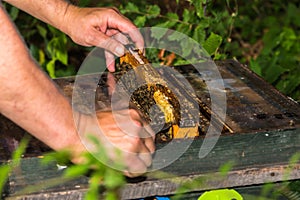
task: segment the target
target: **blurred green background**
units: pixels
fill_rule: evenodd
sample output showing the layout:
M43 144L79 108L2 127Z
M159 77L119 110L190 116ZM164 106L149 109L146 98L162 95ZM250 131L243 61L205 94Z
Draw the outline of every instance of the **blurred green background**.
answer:
M254 0L250 1L226 0L222 1L206 0L151 0L141 1L137 0L125 1L104 0L100 1L90 0L78 0L72 2L82 7L91 6L115 6L139 27L158 26L173 29L186 34L200 43L215 60L234 59L248 66L255 72L283 93L300 102L300 33L300 4L298 0L291 0L287 2L279 0L263 1ZM18 27L33 55L45 71L53 78L57 77L74 75L87 54L92 49L76 45L65 35L59 31L10 6L6 5L8 11ZM174 65L185 63L179 58L165 55L164 59L167 64ZM163 59L156 55L148 55L152 59Z

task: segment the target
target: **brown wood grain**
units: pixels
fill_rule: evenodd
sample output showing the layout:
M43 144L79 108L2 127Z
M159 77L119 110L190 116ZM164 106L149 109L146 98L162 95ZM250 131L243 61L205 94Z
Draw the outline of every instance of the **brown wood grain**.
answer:
M202 184L195 183L195 187L189 189L185 192L199 192L209 189L233 187L247 187L268 182L278 182L289 180L300 179L300 162L290 165L290 158L296 153L300 152L300 106L290 98L286 97L247 68L234 61L222 61L217 64L225 84L227 99L227 114L225 123L232 130L223 133L214 147L204 158L199 159L199 150L205 138L204 134L194 139L187 150L177 159L169 165L148 173L145 178L129 181L123 190L121 195L123 199L129 199L160 195L173 195L183 182L202 180ZM38 156L50 150L33 138L19 167L10 175L5 194L10 199L82 199L87 189L88 177L83 177L72 181L49 187L49 180L60 180L62 171L58 170L55 163L45 166L40 165ZM2 116L0 122L0 161L4 162L10 158L11 153L18 145L19 141L26 132ZM204 104L210 109L209 92L205 90L205 83L201 78L201 74L197 74L192 66L173 67L183 74L193 87L199 99ZM189 144L189 140L174 140L173 148L159 155L154 155L153 166L159 168L167 162L180 146ZM107 85L105 75L99 84L96 102L98 108L105 108L109 99L105 93ZM71 99L74 82L74 77L56 79L55 81L66 95ZM220 167L227 163L233 163L231 170L222 178L219 173ZM30 185L38 185L38 190L34 193L25 194L19 193ZM87 94L94 91L88 84L84 86L87 90ZM83 99L83 107L88 112L90 108L84 104L84 96L78 96ZM164 148L165 143L157 143L157 149Z

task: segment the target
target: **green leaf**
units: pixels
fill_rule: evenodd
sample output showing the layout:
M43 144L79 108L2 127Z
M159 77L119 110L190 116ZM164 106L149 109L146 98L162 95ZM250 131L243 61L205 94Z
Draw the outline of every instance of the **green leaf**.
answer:
M54 60L58 60L65 65L69 64L68 63L68 56L66 48L67 39L65 35L64 34L57 37L52 38L50 42L47 45L47 50L50 55L53 61ZM54 64L53 62L52 64Z
M29 141L29 137L24 137L19 144L17 149L13 152L12 157L12 159L10 163L7 163L0 166L0 196L2 195L4 184L5 186L6 181L8 178L9 174L14 168L20 164L21 158L26 149L27 146Z
M95 145L96 152L91 153L93 157L102 162L106 162L105 163L109 162L109 158L107 154L106 149L101 144L100 140L96 136L92 134L88 134L87 137L87 138L91 143Z
M50 152L43 155L43 159L41 159L41 164L47 164L51 162L57 162L59 164L65 165L70 162L71 157L71 153L69 151L65 150L59 150L61 151Z
M143 16L139 16L134 20L134 24L139 27L141 27L145 25L146 20L146 16L144 14Z
M233 170L234 162L232 161L230 161L226 163L221 166L220 165L219 171L222 176L226 176L230 171L232 168Z
M153 18L157 17L160 13L160 7L157 5L151 5L147 8L149 9L147 10L149 15L151 15L147 18Z
M49 29L53 36L54 37L60 36L61 35L65 33L63 33L59 30L48 24L47 25L48 29Z
M287 19L288 19L290 23L294 24L299 27L300 27L300 22L299 17L300 9L298 5L298 8L295 4L291 3L288 3L287 12L286 10L287 15Z
M185 8L182 15L183 17L183 21L185 22L189 22L189 21L191 17L190 15L191 11L190 11Z
M153 28L155 29L151 29L151 37L156 38L154 39L160 40L164 35L165 37L166 32L167 34L167 29Z
M289 70L278 65L273 65L270 67L268 67L265 73L265 78L269 83L273 83L284 73L288 71Z
M88 190L86 194L85 195L84 199L87 200L94 200L99 199L98 191L92 190Z
M168 12L166 15L166 17L170 19L170 20L177 21L178 21L179 18L177 14L176 13Z
M213 55L217 50L221 44L222 42L222 37L214 33L211 33L209 37L207 39L203 44L203 48L207 51L209 55Z
M252 70L257 74L260 76L262 76L262 71L261 67L257 61L252 59L250 61L250 66L251 70Z
M176 31L175 30L172 34L168 35L168 40L171 41L181 41L182 39L182 33L180 33Z
M293 155L289 160L289 165L293 166L299 162L300 160L300 152L298 152L294 154Z
M125 181L124 175L119 171L117 171L113 169L107 168L106 172L104 176L104 183L106 187L112 189L120 187L124 185Z
M12 20L15 21L18 17L19 13L19 9L13 6L12 6L9 12L9 14Z
M130 2L128 2L125 8L127 10L131 12L139 12L139 8L134 4Z
M171 28L175 26L177 22L175 21L166 21L162 23L160 23L155 25L156 27L167 28Z
M51 78L56 78L55 73L55 65L56 59L53 59L47 63L46 68L46 69L48 73Z
M182 23L177 26L177 31L183 33L187 35L189 35L191 30L190 29L190 24Z
M69 167L65 170L64 175L67 178L74 178L85 175L89 170L89 167L84 165L74 165Z
M119 198L115 191L107 191L106 193L105 200L118 200Z
M29 47L31 55L37 60L39 61L39 50L40 50L36 45L32 44L33 45L29 45L31 46ZM39 64L41 64L40 61Z
M281 44L283 48L287 51L289 51L291 48L295 43L297 39L297 37L293 29L285 27L284 27L283 31L280 35L281 38L282 36L282 44Z
M2 195L3 189L8 178L10 171L11 173L12 167L12 166L8 164L2 164L0 167L0 196Z
M56 73L55 71L56 77L62 77L71 76L77 73L76 72L76 71L74 67L70 65L66 66L66 68L60 68L56 69Z
M288 80L285 85L284 92L289 95L300 86L300 78L299 80L300 75L299 71L296 71L290 75Z
M29 140L29 138L28 137L24 137L19 144L17 149L13 152L12 156L12 160L14 163L14 164L18 165L23 154L26 150Z
M198 42L198 43L202 44L204 42L206 34L204 28L203 30L202 25L197 25L195 29L194 30L192 38Z
M225 59L224 56L224 54L221 54L217 52L214 54L214 58L212 59L217 60Z
M44 26L38 25L37 24L37 29L39 34L41 35L43 39L47 39L47 32L46 28L42 27Z
M86 194L85 195L85 200L91 200L100 199L99 196L99 187L101 183L102 177L103 177L101 173L97 172L99 173L93 173L90 178L89 183L89 188Z
M166 16L168 19L164 22L156 24L155 26L165 28L171 28L175 26L178 22L179 17L178 16L176 13L167 13Z
M40 48L38 52L39 54L39 56L37 60L38 60L40 65L43 65L45 62L45 54L44 53Z
M183 40L180 42L180 46L182 50L182 57L186 57L185 58L189 56L191 53L192 52L194 43L189 41L190 40Z
M281 40L281 39L278 34L279 34L278 28L271 28L269 31L264 34L263 39L264 44L264 48L261 53L265 55L267 55L271 53L275 47L276 47L280 44Z
M290 72L290 74L287 78L283 78L279 79L278 83L276 85L277 88L284 93L288 95L292 95L293 92L298 90L297 89L300 85L300 78L299 80L300 73L298 72L299 70L296 71Z
M197 16L200 18L203 18L204 16L204 12L203 8L202 1L198 0L193 0L192 2L195 8Z

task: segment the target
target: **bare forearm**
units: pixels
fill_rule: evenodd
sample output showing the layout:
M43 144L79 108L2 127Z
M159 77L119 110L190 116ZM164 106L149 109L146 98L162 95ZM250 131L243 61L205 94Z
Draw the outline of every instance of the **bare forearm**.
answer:
M47 144L54 149L59 149L67 147L70 144L76 143L77 136L73 120L72 112L70 104L66 98L62 95L50 79L39 69L34 61L29 54L26 46L10 21L5 11L1 7L0 12L0 31L7 34L0 34L0 89L1 93L0 102L0 112L18 124L33 135Z
M64 0L3 0L6 2L22 10L43 21L61 30L63 28L64 20L66 14L69 7L69 6L73 6L70 3Z

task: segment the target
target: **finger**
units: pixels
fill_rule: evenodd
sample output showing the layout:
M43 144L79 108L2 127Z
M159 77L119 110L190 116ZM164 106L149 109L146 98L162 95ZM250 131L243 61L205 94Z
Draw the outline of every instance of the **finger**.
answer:
M131 169L131 168L125 171L124 170L124 175L132 178L135 177L140 176L146 173L147 169L146 165L143 169L135 169L139 166L135 166L135 168Z
M107 51L105 51L106 64L107 68L110 72L115 72L115 56L111 53Z
M127 27L125 27L123 28L124 25L120 25L119 29L122 33L126 33L130 37L132 42L135 44L136 48L141 49L141 51L144 47L144 41L143 37L140 32L138 28L135 27L135 26L130 29Z
M146 167L150 167L152 163L152 154L149 152L145 153L139 153L138 156L139 158L143 163Z
M108 90L109 96L113 96L112 95L115 89L116 85L116 81L113 74L112 73L108 73L107 76L107 80Z
M129 41L127 37L118 31L116 30L108 30L105 35L112 36L110 37L116 40L122 44L125 45L129 43ZM113 54L107 51L105 51L106 64L109 71L111 72L115 72L115 58Z
M144 41L142 36L140 32L136 26L128 19L124 16L118 13L114 10L112 8L112 15L109 16L111 16L109 19L109 27L112 28L116 29L123 33L125 33L130 36L131 39L135 44L138 49L143 49L144 45Z
M133 42L134 42L137 49L139 49L144 52L144 41L142 36L139 30L137 29L133 29L132 31L128 32L128 34Z
M128 109L128 111L127 111L132 121L140 127L144 126L143 125L143 122L141 117L137 110L133 109Z
M147 167L151 166L152 162L152 157L150 153L137 153L135 154L129 154L125 156L125 161L127 168L128 172L136 174L142 174L146 172L147 168Z
M153 154L154 153L156 148L155 145L155 140L154 142L153 138L147 138L143 139L145 147L146 147L151 154Z
M106 34L108 35L112 34L112 37L113 38L124 45L128 44L129 42L129 41L128 37L118 31L114 30L108 30ZM115 33L113 34L111 33Z
M142 126L142 130L143 129L140 134L140 138L147 138L152 137L152 140L156 139L155 138L156 133L155 135L155 133L149 124L143 120L137 110L133 109L129 109L129 113L132 120L137 121L138 121L139 125Z
M151 139L153 138L150 138L141 140L142 142L142 143L139 147L138 154L137 154L141 161L143 161L145 165L149 167L151 165L152 161L152 151L153 153L155 149L153 140ZM146 141L147 145L145 143ZM152 140L152 145L151 143Z
M149 134L150 136L151 134L152 139L155 140L156 133L155 133L149 124L147 124L143 123L143 127Z
M152 163L152 158L151 154L146 146L145 146L142 141L137 147L136 145L137 148L135 153L125 152L125 160L129 176L137 176L145 173L147 169Z
M120 56L124 55L125 51L125 49L123 45L121 43L114 39L97 30L98 29L93 29L87 40L89 44L103 48L120 57Z
M147 138L151 138L153 141L153 131L152 133L150 129L150 132L147 131L149 130L144 127L141 127L140 131L139 132L139 137L142 139Z

